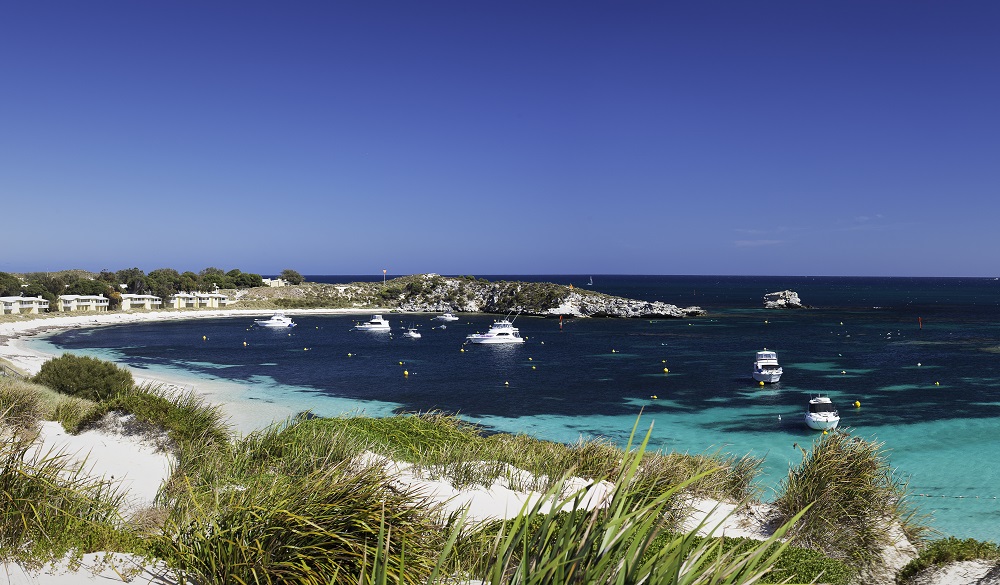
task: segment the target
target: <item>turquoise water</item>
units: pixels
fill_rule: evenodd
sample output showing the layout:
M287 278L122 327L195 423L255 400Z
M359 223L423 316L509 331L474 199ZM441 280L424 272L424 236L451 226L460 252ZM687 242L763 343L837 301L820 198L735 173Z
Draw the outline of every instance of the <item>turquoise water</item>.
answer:
M820 393L831 397L840 410L843 424L860 436L883 442L897 471L908 481L916 503L941 533L1000 541L1000 484L990 458L1000 447L998 282L984 279L853 279L713 277L594 277L596 291L704 307L710 314L700 318L616 320L519 318L515 321L528 342L518 347L462 346L466 334L487 329L491 316L469 315L441 330L429 315L391 315L394 329L414 324L424 333L421 339L349 330L359 316L294 316L298 326L290 331L256 331L248 318L151 323L68 331L35 343L42 350L82 352L129 365L140 375L178 377L222 402L238 404L234 421L245 431L308 409L321 416L360 411L377 417L400 411L442 409L499 431L520 432L564 443L601 435L623 444L641 412L640 429L653 425L652 445L666 450L760 455L766 459L762 486L772 490L802 455L795 445L807 446L819 436L801 422L808 397ZM761 388L749 377L754 352L765 347L777 351L785 371L780 384ZM762 294L787 288L798 291L810 310L770 311L760 308ZM549 281L585 283L587 277L544 277Z

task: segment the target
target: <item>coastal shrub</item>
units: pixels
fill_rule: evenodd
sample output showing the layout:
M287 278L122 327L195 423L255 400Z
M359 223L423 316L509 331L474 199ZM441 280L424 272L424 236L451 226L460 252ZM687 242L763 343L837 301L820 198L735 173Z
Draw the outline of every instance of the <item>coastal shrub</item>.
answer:
M804 460L791 470L779 487L779 495L775 502L777 521L784 522L808 506L812 506L790 533L796 544L821 551L833 558L861 566L870 566L877 560L881 550L890 543L892 525L912 522L913 511L905 501L906 485L892 470L881 443L866 441L839 430L813 442L811 452L801 448ZM909 534L920 534L921 526L909 526Z
M9 409L5 422L15 428L28 429L35 427L39 420L55 420L61 422L66 430L76 429L76 422L95 402L62 394L46 386L23 379L11 377L0 377L0 411Z
M564 583L702 583L725 584L754 583L770 570L787 545L778 542L788 526L780 528L771 539L745 548L734 547L724 551L720 539L702 539L691 533L672 535L663 519L669 500L687 485L682 483L647 499L634 492L642 489L634 479L643 459L649 434L635 450L627 447L615 480L612 495L606 506L587 510L581 507L582 493L568 499L557 500L563 486L557 486L522 514L508 521L495 523L485 531L460 541L454 572L489 583L533 584Z
M31 381L42 384L62 393L95 401L108 398L133 386L134 382L131 372L118 366L113 363L86 356L77 356L70 354L65 354L59 357L48 360L41 367L39 372Z
M183 458L181 468L185 473L197 474L201 483L220 485L237 484L265 475L296 477L305 476L320 470L337 466L354 457L365 450L365 442L341 428L325 424L321 420L300 416L249 434L232 443L227 450L213 453L211 457ZM200 452L194 455L204 455Z
M310 424L335 426L364 444L359 450L369 449L398 461L407 461L435 476L447 477L455 487L490 486L500 477L506 477L509 488L538 491L547 491L567 473L586 479L613 477L624 456L623 450L606 439L581 440L571 445L538 439L527 435L502 433L485 434L480 427L440 412L399 415L385 418L355 417L310 421ZM757 497L760 491L755 482L762 460L750 457L646 452L635 480L650 490L663 490L698 476L698 481L689 484L686 490L700 496L732 501L743 501ZM719 474L705 472L720 469Z
M63 455L37 452L30 443L14 438L9 438L0 445L0 559L17 561L29 568L37 568L47 562L58 560L70 554L77 555L94 551L109 550L137 552L142 547L135 537L119 529L121 522L118 511L122 496L108 483L88 477L83 471L84 463L73 463Z
M38 393L31 390L31 384L15 378L5 376L0 378L0 418L4 425L19 430L25 430L34 428L43 414L43 405Z
M58 402L51 410L48 418L59 422L67 432L76 433L81 427L82 422L95 407L97 403L93 401L65 395L60 395L63 399Z
M335 465L293 477L275 473L245 479L242 483L226 485L188 484L188 491L176 501L166 529L156 548L157 554L181 575L182 582L191 581L203 584L257 583L348 584L368 582L369 566L378 559L385 582L404 584L427 583L445 543L444 533L431 519L428 508L420 507L417 494L392 487L383 473L374 468L358 470Z
M917 558L911 561L899 571L896 578L898 583L905 584L910 578L931 567L956 562L974 560L995 560L1000 559L1000 545L993 542L985 542L972 539L960 539L953 537L935 540L922 550Z
M121 412L133 415L139 423L165 429L175 443L192 445L201 450L218 443L228 443L231 433L219 406L208 404L203 397L192 391L172 392L160 385L147 384L139 387L132 387L92 407L78 422L74 432L78 432L93 424L110 412Z

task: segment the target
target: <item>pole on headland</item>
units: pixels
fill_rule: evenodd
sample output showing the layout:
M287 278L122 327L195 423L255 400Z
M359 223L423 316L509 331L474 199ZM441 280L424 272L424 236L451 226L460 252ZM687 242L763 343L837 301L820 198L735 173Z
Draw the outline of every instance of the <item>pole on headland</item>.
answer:
M386 282L386 274L387 270L385 269L383 269L383 282L384 286Z

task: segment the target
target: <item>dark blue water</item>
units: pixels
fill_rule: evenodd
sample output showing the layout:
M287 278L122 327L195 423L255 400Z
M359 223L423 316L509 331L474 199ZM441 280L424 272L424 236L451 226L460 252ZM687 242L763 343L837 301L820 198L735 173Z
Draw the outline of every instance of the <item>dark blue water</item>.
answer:
M154 373L164 367L178 368L245 387L254 400L277 405L301 404L320 415L337 415L348 405L383 405L386 411L445 410L503 431L523 432L569 443L581 436L605 436L622 443L641 411L643 428L654 423L653 444L666 449L695 452L718 451L766 456L765 483L773 486L800 457L794 447L817 437L801 421L807 398L818 393L830 396L840 409L843 425L884 443L926 509L935 514L934 526L950 534L1000 539L1000 473L986 466L1000 447L1000 326L1000 282L988 279L777 277L686 277L593 275L594 286L587 286L588 276L485 277L556 282L627 297L705 308L708 316L688 319L550 319L519 317L515 322L528 342L519 346L464 346L465 335L487 329L493 317L473 314L438 330L430 315L390 315L395 334L350 331L359 316L294 314L298 326L288 332L253 329L249 318L188 322L164 322L68 331L48 339L59 348L97 355ZM749 376L754 353L763 347L777 351L785 371L780 384L761 388ZM811 309L778 311L762 309L764 293L792 288ZM401 327L416 325L423 335L418 341L401 337ZM349 282L357 277L310 277L312 281Z

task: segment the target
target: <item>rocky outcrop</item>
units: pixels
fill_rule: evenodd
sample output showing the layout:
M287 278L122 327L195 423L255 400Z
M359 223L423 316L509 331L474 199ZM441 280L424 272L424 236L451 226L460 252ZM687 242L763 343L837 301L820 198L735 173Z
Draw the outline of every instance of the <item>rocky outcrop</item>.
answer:
M801 308L804 307L799 298L798 293L789 290L764 294L764 307L770 309Z
M643 301L588 292L582 293L572 292L565 297L559 306L542 310L537 314L552 316L597 317L641 318L676 318L705 315L705 311L698 307L681 308L667 303Z
M664 302L654 302L623 298L557 284L516 281L489 281L468 276L447 278L433 273L396 278L383 283L318 284L314 283L278 288L260 287L240 297L240 306L248 308L312 308L393 309L408 312L460 312L506 314L510 311L524 315L547 316L639 318L677 318L704 315L705 311L698 307L681 308Z

